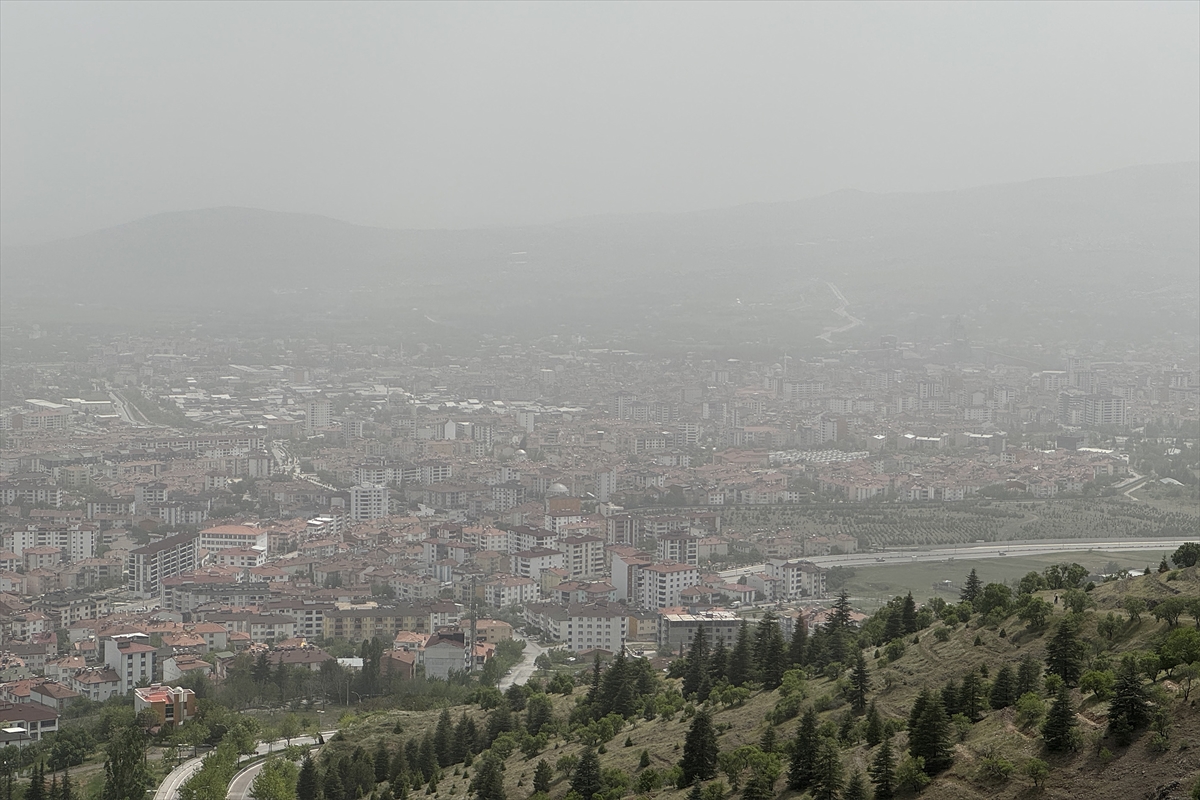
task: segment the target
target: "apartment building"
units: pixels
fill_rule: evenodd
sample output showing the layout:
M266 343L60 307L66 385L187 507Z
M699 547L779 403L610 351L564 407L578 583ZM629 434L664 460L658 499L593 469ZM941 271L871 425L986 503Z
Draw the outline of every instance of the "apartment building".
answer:
M25 549L36 547L52 547L61 551L66 559L73 561L94 557L96 544L97 532L95 528L85 525L78 525L65 529L51 529L43 526L31 525L26 528L4 533L3 540L3 549L22 557Z
M150 643L149 635L139 633L129 633L104 637L102 641L104 664L117 674L117 694L125 695L140 682L153 680L155 672L156 650Z
M574 652L596 649L600 649L615 653L622 649L629 634L629 612L621 605L604 603L590 604L571 604L565 607L556 603L533 603L526 606L525 617L527 624L540 629L552 640L563 643Z
M796 559L769 558L766 562L766 571L768 576L778 580L777 591L781 593L778 599L793 600L805 597L823 597L826 592L826 571L810 562Z
M153 713L160 726L178 727L195 716L197 709L195 693L188 688L166 686L156 683L146 687L136 688L134 692L134 710L136 715L147 709Z
M385 517L389 514L389 489L383 485L365 484L351 487L349 491L349 521L358 522Z
M736 641L741 620L735 613L724 611L713 611L700 614L663 614L659 616L657 638L659 653L678 653L681 647L689 646L697 631L703 627L706 640L711 648L720 640L728 648L732 648Z
M241 525L222 525L199 531L198 547L211 553L226 549L249 549L253 548L261 550L264 555L268 552L270 535L267 530Z
M128 559L129 591L142 598L155 598L162 594L163 580L196 569L199 537L193 533L180 533L131 551Z
M699 537L683 532L671 532L659 535L657 547L657 560L665 562L674 562L693 565L699 565Z
M564 556L564 566L571 578L594 577L605 574L607 570L604 539L598 536L577 536L563 538L558 545Z
M510 576L498 576L482 585L484 603L490 606L500 608L529 603L538 599L539 595L538 583L530 577Z
M637 603L644 608L663 608L681 605L681 592L685 589L699 584L699 571L696 566L676 563L654 563L640 568L638 572Z

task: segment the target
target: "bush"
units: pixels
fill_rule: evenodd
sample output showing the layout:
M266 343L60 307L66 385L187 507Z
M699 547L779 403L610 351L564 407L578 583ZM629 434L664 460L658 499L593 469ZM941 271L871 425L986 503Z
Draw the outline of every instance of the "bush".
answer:
M1015 771L1015 764L998 754L991 754L980 760L979 775L981 779L987 782L1003 782L1009 780Z
M951 632L949 628L943 626L935 629L934 633L935 639L939 642L947 642L951 637Z
M1035 787L1040 788L1044 785L1045 781L1049 775L1049 768L1048 764L1040 759L1034 758L1028 761L1024 769L1025 774L1033 781Z
M1018 724L1026 727L1035 724L1045 716L1046 710L1046 704L1036 692L1028 692L1020 697L1015 705Z
M905 645L902 640L897 639L890 642L884 647L884 654L888 662L893 662L902 657L905 651Z

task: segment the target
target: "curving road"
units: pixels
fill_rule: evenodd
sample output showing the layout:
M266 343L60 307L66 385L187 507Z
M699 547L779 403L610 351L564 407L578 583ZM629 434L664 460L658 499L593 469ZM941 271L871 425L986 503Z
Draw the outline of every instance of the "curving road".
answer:
M178 800L180 786L199 769L203 760L202 756L185 761L168 774L155 792L154 800ZM282 746L287 746L287 741L282 739L261 743L256 747L255 756L265 755ZM295 745L316 744L316 739L311 736L301 736L292 738L291 743ZM256 767L260 769L264 762L260 762L235 776L235 782L243 775ZM248 798L249 787L257 771L245 782L245 795L239 795ZM321 732L326 739L335 734L335 730ZM233 798L233 783L227 796Z

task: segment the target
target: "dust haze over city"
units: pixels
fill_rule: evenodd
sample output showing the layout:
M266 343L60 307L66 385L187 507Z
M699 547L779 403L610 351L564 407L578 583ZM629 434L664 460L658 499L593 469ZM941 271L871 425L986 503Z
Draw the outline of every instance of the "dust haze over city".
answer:
M0 2L0 798L391 800L419 792L452 800L682 800L931 797L1200 797L1200 718L1190 695L1200 655L1200 3L36 3Z

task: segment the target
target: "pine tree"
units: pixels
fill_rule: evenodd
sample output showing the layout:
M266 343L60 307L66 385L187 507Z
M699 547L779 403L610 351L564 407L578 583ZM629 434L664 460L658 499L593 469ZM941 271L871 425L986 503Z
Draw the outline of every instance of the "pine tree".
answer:
M922 705L921 712L909 732L909 747L911 756L924 758L926 773L932 775L942 772L950 766L953 760L950 736L950 725L946 710L938 698L930 695Z
M819 744L814 762L813 789L814 800L837 800L843 786L844 777L840 751L837 742L830 738L822 737Z
M725 679L728 666L729 651L726 647L722 638L718 636L714 645L711 650L708 661L708 676L710 683L714 685Z
M772 800L774 795L773 788L768 784L765 777L755 773L746 783L742 792L742 800Z
M56 774L52 776L52 780L49 789L49 800L60 800L59 790L59 786Z
M424 781L427 782L436 774L438 766L437 755L433 745L433 733L427 730L420 743L418 767ZM500 707L507 713L507 704L501 703ZM489 717L489 721L495 714L495 710Z
M867 710L865 735L866 741L869 747L874 747L882 741L884 734L882 719L878 711L875 701L873 699Z
M540 759L535 768L533 779L533 788L535 793L548 793L550 789L553 777L553 769L546 759Z
M842 795L842 800L869 800L866 781L861 771L855 769L846 785Z
M976 598L980 595L982 588L982 583L977 574L976 570L972 569L960 594L960 601L973 604Z
M974 722L979 720L983 706L982 699L983 688L978 673L970 670L964 677L960 692L959 707L959 713L963 714L970 720Z
M808 634L807 626L802 613L796 618L788 650L788 662L793 667L803 666L806 662L806 650Z
M682 691L685 697L690 697L698 692L706 674L707 668L707 645L704 628L701 624L697 629L692 639L687 658L682 684Z
M749 624L747 620L743 619L740 625L735 645L730 654L727 672L727 679L732 686L741 686L753 679L753 664L751 650Z
M696 780L708 780L716 776L717 758L719 750L710 712L701 709L695 716L685 738L682 758L680 764L682 770L680 779L679 788L686 787Z
M830 661L842 664L846 663L849 647L851 619L851 610L848 593L844 588L833 604L825 627L827 636L827 653Z
M39 763L32 768L29 787L27 788L24 796L24 800L46 800L46 792L44 778L44 770L41 764Z
M894 797L896 785L895 776L895 763L890 738L885 738L872 762L869 770L874 788L876 800L890 800Z
M74 792L69 770L64 768L63 778L60 784L59 793L60 800L74 800Z
M1084 646L1078 637L1078 626L1069 617L1060 622L1054 637L1047 646L1046 663L1047 672L1061 677L1068 687L1076 686L1083 672Z
M1031 654L1027 654L1019 665L1015 695L1018 699L1029 692L1040 693L1042 665Z
M433 747L439 766L446 767L453 763L452 756L453 723L448 709L443 709L438 719L433 738Z
M765 690L776 689L780 684L786 664L784 663L785 653L784 643L776 615L768 610L757 626L755 637L754 653L756 672Z
M590 747L586 747L581 754L571 780L571 789L578 794L584 800L590 800L594 794L602 790L602 785L600 765L596 751Z
M323 781L323 790L322 795L325 800L344 800L345 796L345 792L342 779L337 770L331 768L326 770Z
M856 712L861 713L866 709L867 696L870 686L870 679L866 661L863 654L860 650L857 655L856 663L852 678L852 697L853 707Z
M1076 724L1075 712L1071 702L1070 691L1065 683L1060 683L1057 692L1042 728L1042 735L1048 751L1059 752L1074 748L1074 728Z
M768 721L768 725L760 739L759 748L762 752L770 754L775 752L777 748L777 737L775 729Z
M150 783L150 778L145 759L145 738L141 728L135 725L119 730L113 735L108 744L102 800L141 800Z
M989 703L992 709L1001 709L1011 706L1019 696L1015 694L1016 680L1010 665L1004 664L997 673L990 690L989 697Z
M475 792L475 800L506 800L503 777L504 765L499 759L489 753L482 758L475 772L470 785L471 790ZM583 800L590 800L590 795L586 795Z
M597 701L601 680L601 671L602 667L599 651L594 654L591 682L589 690L586 699L588 704L593 704Z
M302 761L297 780L296 793L297 800L318 800L319 794L319 779L316 766L311 756L306 755Z
M377 745L373 761L374 776L377 783L382 783L388 780L390 774L391 756L387 748L385 739L381 738Z
M942 705L947 715L952 716L961 712L960 702L961 698L961 689L955 680L952 678L944 685L940 695Z
M1147 699L1147 694L1143 686L1141 671L1135 658L1127 655L1121 662L1114 688L1114 696L1110 703L1108 714L1109 731L1115 738L1119 745L1126 746L1131 743L1136 730L1145 726L1150 720L1150 711Z
M886 612L883 635L883 641L890 642L903 636L903 627L901 611L890 604L884 609Z
M905 635L916 633L917 629L916 615L917 611L915 602L911 590L904 599L901 614L902 629Z
M473 752L478 736L477 729L473 719L469 718L464 711L455 727L452 748L453 763L460 763L468 754Z
M818 719L814 707L808 706L797 728L792 745L788 776L788 788L798 791L805 791L812 785L814 773L814 759L818 741L817 729Z

